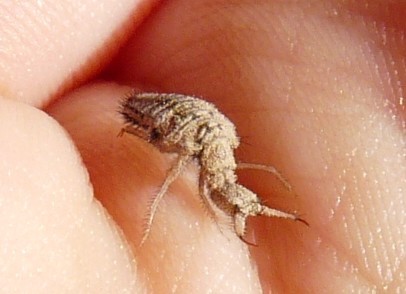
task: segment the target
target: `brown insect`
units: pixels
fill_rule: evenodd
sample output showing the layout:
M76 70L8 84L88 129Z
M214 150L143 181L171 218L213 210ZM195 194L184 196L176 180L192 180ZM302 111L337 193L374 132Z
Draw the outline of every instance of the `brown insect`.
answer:
M243 163L236 163L233 150L239 146L239 141L234 124L216 109L214 105L194 97L177 94L138 93L133 92L121 102L120 111L126 123L120 134L129 133L141 138L150 143L164 153L174 153L178 155L176 162L168 172L167 176L159 192L152 203L146 229L141 244L147 239L159 203L172 183L192 160L196 160L200 166L199 183L199 191L201 198L212 216L216 217L216 210L220 209L233 219L235 233L245 242L243 238L245 231L247 217L261 215L291 219L307 223L296 215L273 209L263 204L257 195L237 182L236 169L256 169L274 173L290 191L290 186L275 168L259 164Z

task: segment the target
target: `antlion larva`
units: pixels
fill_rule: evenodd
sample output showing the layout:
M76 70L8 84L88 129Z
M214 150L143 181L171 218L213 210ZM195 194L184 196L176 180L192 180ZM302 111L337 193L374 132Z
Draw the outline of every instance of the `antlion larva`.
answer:
M139 93L133 92L122 101L119 110L125 121L125 126L120 133L130 133L150 143L164 153L174 153L178 155L175 164L171 167L159 192L152 203L146 229L141 244L147 239L159 203L167 191L172 182L176 180L187 164L193 160L197 161L200 167L199 182L199 193L204 203L212 215L216 217L215 206L233 219L235 233L245 242L243 238L245 231L247 217L261 215L291 219L307 223L296 215L273 209L263 204L257 195L237 182L236 169L256 169L270 172L277 176L288 189L291 188L275 168L259 164L243 163L237 163L234 156L234 151L239 145L239 141L234 124L226 117L212 104L198 98L179 94Z

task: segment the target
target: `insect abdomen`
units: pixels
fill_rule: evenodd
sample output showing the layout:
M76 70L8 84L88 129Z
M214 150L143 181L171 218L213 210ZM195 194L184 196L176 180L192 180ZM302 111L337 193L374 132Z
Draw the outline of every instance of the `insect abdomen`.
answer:
M235 140L232 141L238 145L238 139L233 124L212 105L202 100L193 97L174 94L155 94L148 93L144 94L134 94L127 99L123 108L129 108L141 118L134 123L142 127L146 124L150 127L145 131L150 132L151 142L163 151L167 152L183 150L188 153L193 153L200 152L204 145L216 139L216 137L225 132ZM190 144L195 141L197 144ZM129 122L133 123L130 118Z

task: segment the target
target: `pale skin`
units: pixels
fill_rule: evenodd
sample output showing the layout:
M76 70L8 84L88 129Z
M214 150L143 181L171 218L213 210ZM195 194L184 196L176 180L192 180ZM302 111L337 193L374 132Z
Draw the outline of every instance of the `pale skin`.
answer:
M75 8L54 2L26 1L18 6L13 2L0 12L1 45L1 85L0 124L1 181L0 190L0 284L16 294L29 291L39 293L78 292L86 287L93 293L143 292L208 293L230 293L234 289L244 293L329 293L383 291L394 293L405 287L405 210L406 172L403 86L406 82L404 55L405 7L401 1L385 2L310 2L257 1L197 1L181 0L156 3L156 11L150 15L147 1L135 4L129 1L80 1ZM151 197L159 188L172 162L170 158L131 136L116 137L122 126L116 111L119 100L131 87L199 95L214 103L236 124L244 142L236 156L246 162L266 163L277 167L289 181L297 196L285 191L282 185L262 171L239 171L240 181L275 207L299 212L310 224L310 228L295 222L259 217L248 222L247 239L259 245L250 248L231 233L218 228L199 202L196 166L192 165L171 187L158 209L150 235L142 248L137 248ZM93 197L101 202L113 219L101 212ZM130 246L114 231L121 229ZM51 120L38 109L48 112L56 121ZM100 77L113 83L93 82ZM116 53L121 41L125 49Z

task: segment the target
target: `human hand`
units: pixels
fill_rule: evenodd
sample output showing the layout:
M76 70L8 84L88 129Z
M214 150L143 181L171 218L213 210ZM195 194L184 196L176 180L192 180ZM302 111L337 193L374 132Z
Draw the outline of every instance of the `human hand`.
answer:
M5 43L11 50L3 54L3 96L24 102L32 107L2 99L1 148L3 159L0 194L3 267L1 283L16 291L52 292L52 290L117 293L126 289L146 289L153 293L178 292L252 293L273 291L284 293L328 293L381 291L396 292L404 287L405 173L405 108L402 96L404 81L403 43L405 6L399 1L390 4L321 2L310 4L306 1L290 3L264 1L254 4L229 1L184 1L158 2L155 10L139 28L134 20L141 20L148 12L148 1L141 6L127 1L80 4L82 10L44 4L31 16L23 17L11 6L16 21L2 18ZM160 206L148 240L142 248L137 247L150 200L159 188L171 163L171 158L132 136L116 137L122 125L116 112L118 103L129 87L202 96L216 104L236 125L244 142L236 154L240 160L274 165L286 175L298 196L293 197L267 175L251 171L240 173L241 182L274 207L300 212L310 224L310 228L289 221L264 218L251 219L247 236L259 245L249 248L233 235L224 236L205 212L197 196L196 169L192 167L174 185ZM93 197L84 169L89 172L95 195L109 212L129 243L128 247ZM54 122L33 107L42 107L69 132L70 137ZM125 42L123 50L116 54L119 42ZM114 83L94 82L97 77ZM37 14L54 17L48 21ZM123 37L134 31L127 42ZM71 137L79 152L72 148Z

